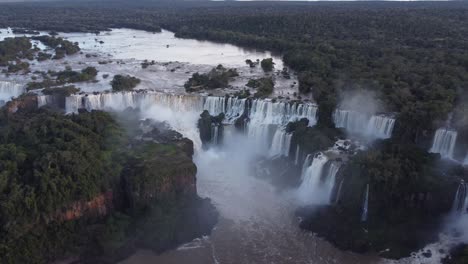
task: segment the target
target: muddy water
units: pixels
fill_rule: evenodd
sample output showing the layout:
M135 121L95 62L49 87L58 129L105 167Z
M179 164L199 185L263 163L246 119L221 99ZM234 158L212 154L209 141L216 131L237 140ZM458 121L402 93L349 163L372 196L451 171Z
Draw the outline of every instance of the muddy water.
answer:
M289 193L279 193L268 183L250 175L249 165L254 158L250 143L245 141L241 137L219 150L199 151L194 158L199 170L197 177L198 192L201 196L211 198L221 215L220 220L210 237L198 239L177 249L158 256L149 251L141 250L121 264L154 263L204 263L239 264L270 263L350 263L377 263L378 259L340 251L321 239L317 238L309 232L304 232L298 228L298 220L294 217L293 212L295 207Z

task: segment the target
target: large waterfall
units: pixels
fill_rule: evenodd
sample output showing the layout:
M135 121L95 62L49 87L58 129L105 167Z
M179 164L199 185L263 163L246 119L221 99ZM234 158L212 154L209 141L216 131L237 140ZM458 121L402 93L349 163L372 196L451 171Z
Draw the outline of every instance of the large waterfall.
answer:
M25 87L22 85L15 82L7 81L0 81L0 105L4 104L12 98L14 97L18 97L20 95L25 92Z
M177 95L153 92L121 92L117 93L82 94L70 95L72 96L66 98L66 113L75 113L80 108L84 108L88 110L108 110L121 111L127 108L140 108L144 109L154 105L163 106L178 112L196 111L201 113L204 105L203 98L197 96Z
M312 155L308 155L303 166L302 177L302 182L298 190L298 197L301 202L305 204L327 204L331 202L332 196L332 191L334 187L337 173L338 173L340 166L339 164L328 160L330 159L325 154L321 153L317 153L312 160Z
M452 213L456 215L468 213L468 184L467 184L463 181L462 181L459 186L455 195L452 208Z
M333 115L334 122L336 127L341 128L345 128L348 132L366 135L376 138L386 139L391 137L393 129L395 123L395 119L391 117L384 115L369 115L355 111L350 110L346 110L336 109Z
M197 111L208 110L211 115L217 115L224 112L228 120L232 120L240 116L246 111L249 117L253 122L267 124L285 125L289 122L298 120L302 118L308 118L310 126L316 125L316 120L317 106L312 104L291 103L257 99L252 101L252 105L250 109L246 106L247 99L241 99L229 97L219 97L211 96L205 97L194 95L180 95L152 92L122 92L118 93L82 94L69 96L66 100L66 109L67 113L77 112L78 108L95 109L100 109L123 110L128 107L144 107L153 104L163 105L177 110L190 111Z
M453 159L453 155L455 147L457 136L457 132L452 130L450 130L443 128L439 128L436 132L430 152L435 153L440 153L443 158Z
M204 110L208 110L211 115L225 114L224 124L233 124L236 119L242 116L246 116L246 132L252 144L256 145L259 153L267 153L271 156L289 156L292 135L285 132L285 127L289 122L307 118L310 126L316 125L317 105L302 103L277 102L267 99L259 99L249 100L230 97L187 95L180 95L146 91L143 92L127 92L71 95L65 99L65 112L70 113L75 113L81 108L92 110L107 110L122 111L130 107L145 110L156 106L165 108L158 111L165 111L170 110L176 113L195 114L199 115ZM47 96L38 96L40 106L46 105L50 101Z
M316 117L317 113L317 106L312 104L304 104L280 102L274 102L270 100L262 100L258 99L253 101L249 116L254 122L259 123L270 124L285 125L289 122L299 120L306 117L309 121L309 126L315 125L317 121Z

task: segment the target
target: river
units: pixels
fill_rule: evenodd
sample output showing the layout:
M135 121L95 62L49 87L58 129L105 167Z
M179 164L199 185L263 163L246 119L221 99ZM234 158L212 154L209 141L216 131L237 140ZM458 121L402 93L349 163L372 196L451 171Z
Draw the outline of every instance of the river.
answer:
M168 120L174 128L194 141L197 147L194 160L198 168L197 185L199 196L209 197L220 213L220 219L210 236L197 239L174 250L158 255L142 249L120 264L171 263L217 264L284 263L325 263L354 264L378 263L384 261L374 256L365 256L339 250L326 241L298 228L298 220L294 215L294 211L297 206L294 199L294 192L279 192L270 184L251 175L250 167L257 157L255 142L233 132L229 134L223 147L205 151L200 148L196 122L199 113L176 113L169 109L158 108L144 113L145 117ZM66 38L80 44L83 54L68 57L64 61L34 62L31 70L58 69L68 65L82 69L85 65L97 67L100 72L97 83L80 84L84 92L100 92L110 89L109 82L102 76L110 74L130 73L142 79L139 89L148 89L173 93L184 93L183 83L194 71L206 71L219 64L230 67L236 67L244 77L237 80L237 87L243 87L248 77L265 75L260 69L250 69L245 63L246 59L261 59L273 56L277 69L283 69L282 59L267 52L243 49L232 45L209 42L175 38L172 32L151 33L142 31L126 29L117 29L97 35L88 33L72 33L60 34ZM288 80L277 77L277 91L275 95L291 95L298 88L292 86L296 79ZM25 76L15 77L2 76L0 80L9 81L21 81L20 78L32 78L33 73ZM155 60L156 64L146 69L141 68L140 64L144 59ZM403 260L404 263L438 263L427 260L416 259ZM0 39L14 35L5 29L0 29ZM86 58L85 54L96 54Z

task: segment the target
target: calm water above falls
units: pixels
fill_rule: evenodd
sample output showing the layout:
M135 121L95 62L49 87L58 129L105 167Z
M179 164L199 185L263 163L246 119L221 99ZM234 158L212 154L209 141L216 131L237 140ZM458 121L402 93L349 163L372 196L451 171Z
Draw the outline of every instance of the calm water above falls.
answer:
M133 58L139 60L154 60L160 62L167 62L171 61L188 62L192 64L207 64L212 65L221 64L232 67L245 66L245 60L249 59L253 60L273 57L276 64L275 69L282 69L282 63L281 58L274 56L269 52L265 52L245 49L233 45L216 43L208 41L201 41L190 39L184 39L176 38L172 32L164 30L160 33L151 33L139 30L125 29L114 29L110 32L103 32L99 35L78 33L67 33L61 34L69 40L78 43L83 50L89 50L98 51L111 54L116 59L128 59ZM101 45L99 41L105 42Z

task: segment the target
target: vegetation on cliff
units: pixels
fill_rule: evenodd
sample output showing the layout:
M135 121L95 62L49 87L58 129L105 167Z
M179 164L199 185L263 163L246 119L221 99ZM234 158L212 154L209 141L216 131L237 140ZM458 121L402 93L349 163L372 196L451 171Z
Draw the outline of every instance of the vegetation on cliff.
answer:
M220 114L216 116L212 116L206 109L200 114L200 118L198 121L197 126L199 130L201 140L205 149L212 144L218 144L222 142L223 132L223 126L222 122L225 117L224 113L220 113Z
M337 181L343 180L342 191L338 202L329 206L305 208L299 210L299 214L306 217L300 225L304 228L309 229L330 240L340 248L360 252L380 252L384 257L399 258L407 256L412 252L437 239L437 234L434 230L438 229L442 223L443 217L449 213L452 207L453 197L446 193L455 193L459 183L460 170L451 170L445 173L437 165L435 155L430 154L411 145L401 144L387 140L378 143L367 151L362 151L348 161L341 170ZM363 220L362 215L367 186L369 186L368 207L367 217Z
M69 256L79 256L82 261L89 263L115 261L141 246L160 251L209 232L216 218L216 214L208 203L196 196L195 179L196 168L191 159L191 153L177 140L166 144L153 141L132 140L117 122L109 114L99 111L87 112L66 116L44 108L30 111L20 107L16 113L12 113L3 108L0 117L0 170L0 253L3 263L46 263ZM206 222L202 223L199 217L200 210L205 210Z

